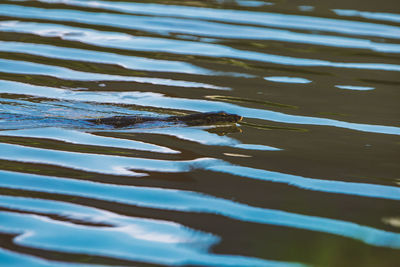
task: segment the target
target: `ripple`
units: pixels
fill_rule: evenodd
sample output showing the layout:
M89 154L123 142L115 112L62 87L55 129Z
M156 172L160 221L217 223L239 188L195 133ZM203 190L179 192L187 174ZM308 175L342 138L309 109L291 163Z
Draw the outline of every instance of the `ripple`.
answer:
M272 182L283 183L303 189L319 191L327 193L346 194L357 196L388 199L395 200L400 200L400 188L393 186L378 185L365 183L358 183L338 181L303 177L299 176L253 168L241 166L237 166L226 164L215 164L205 167L205 168L212 171L228 173L233 175Z
M88 44L105 47L141 51L158 52L205 56L216 57L224 57L264 62L282 65L297 66L322 67L327 67L357 69L393 71L400 71L400 65L379 63L362 63L340 62L333 62L325 60L315 59L299 58L263 53L235 49L227 46L215 44L150 37L140 37L122 33L99 31L83 28L72 27L63 25L44 23L21 22L15 21L4 21L0 23L1 31L10 32L29 33L49 37L59 37L65 40L77 41ZM70 32L79 32L79 35L69 35Z
M56 221L42 216L32 215L26 215L9 212L0 212L0 219L8 225L0 227L4 231L11 232L19 235L14 240L17 244L44 249L62 251L71 253L83 253L91 255L100 255L129 260L136 260L157 263L166 263L172 265L181 265L185 264L217 266L223 263L229 266L234 266L237 264L244 266L267 266L270 261L241 256L221 255L211 255L199 253L182 246L170 244L159 244L155 247L152 243L141 240L139 243L134 236L130 227L124 227L104 229L100 230L89 226L79 226L68 223ZM285 266L290 263L270 262L273 264ZM49 230L58 235L48 235Z
M145 83L169 86L191 87L212 89L225 90L230 89L225 87L220 87L201 83L185 81L179 81L170 79L139 77L125 76L105 74L84 72L72 70L64 67L59 67L42 64L23 61L0 59L0 71L7 73L27 74L40 75L47 75L62 79L88 81L131 81L141 83Z
M206 165L218 160L209 158L202 158L186 161L174 161L150 159L116 156L111 156L73 152L36 148L0 143L1 152L5 154L0 155L1 159L23 162L27 162L43 164L48 164L91 172L114 175L145 176L148 174L131 171L131 169L135 169L145 171L168 172L181 172L188 171L194 168Z
M359 240L371 245L396 248L400 248L400 234L385 231L344 221L298 214L277 210L254 207L189 191L129 186L110 185L94 182L80 181L59 177L55 178L38 175L26 174L4 171L0 171L3 177L0 183L2 187L70 195L74 195L145 207L157 208L180 211L193 211L220 214L234 219L258 223L278 225L327 233L342 236ZM1 226L5 230L11 231L16 225L11 222ZM2 221L6 218L3 212ZM80 242L77 247L83 246ZM129 243L123 246L130 247ZM34 223L41 225L38 221ZM21 218L22 225L24 220ZM89 236L91 231L88 231Z
M333 12L340 16L347 16L345 17L354 16L370 19L387 21L399 23L400 21L400 15L398 14L391 13L375 12L362 11L354 10L336 9L332 9Z
M275 76L274 76L270 76L272 77L264 77L265 80L276 82L287 83L296 83L303 84L310 83L313 81L304 78L294 77Z
M111 227L129 227L129 236L134 237L135 239L157 243L174 244L186 244L204 250L210 246L218 242L218 238L212 235L193 230L177 223L167 221L139 218L124 216L115 213L86 206L51 200L35 199L31 198L8 196L0 196L1 201L0 206L17 211L32 212L50 215L56 215L63 218L92 223L96 223L107 224Z
M44 138L66 142L76 144L98 146L121 148L138 150L162 153L180 153L179 151L173 150L169 148L147 143L145 142L108 137L104 137L96 135L75 130L71 130L60 128L40 128L36 129L26 129L10 131L0 131L0 136L10 136L27 137Z
M169 16L210 20L266 26L314 31L332 32L344 34L374 36L398 39L400 38L400 28L396 26L385 25L372 23L307 16L260 12L237 10L202 8L183 6L140 3L111 2L107 1L55 0L42 0L42 2L57 3L63 2L69 5L83 6L101 8L125 12L132 12L135 14L140 14L158 16Z
M374 87L362 86L345 85L336 85L334 86L340 89L354 90L363 91L367 91L376 89Z
M87 12L74 10L60 9L44 9L6 5L7 15L15 17L30 18L37 18L55 21L67 21L85 23L89 24L111 26L121 28L140 30L155 33L160 33L167 35L178 32L184 34L198 35L208 37L240 39L273 40L280 41L339 47L366 49L377 51L396 53L400 53L400 45L387 43L379 43L369 40L345 37L334 36L330 36L319 34L307 34L281 30L228 24L205 21L172 18L139 16L93 12ZM400 28L396 28L397 31L400 35ZM308 19L313 20L310 16Z
M9 52L27 53L35 55L68 60L74 60L99 63L112 64L118 65L127 69L136 70L140 70L162 72L168 72L185 73L201 75L212 75L212 71L206 70L188 63L184 62L168 60L160 60L141 57L120 55L119 54L73 48L64 47L40 44L17 42L8 42L0 41L0 51Z
M276 151L281 150L278 148L257 144L243 144L236 140L227 136L221 136L210 133L203 130L203 128L181 127L170 127L166 128L155 128L133 129L125 130L126 132L139 133L148 133L174 136L184 140L186 140L206 145L227 146L244 149L253 150Z
M181 161L172 161L116 156L102 155L44 149L1 143L0 148L4 153L4 155L0 155L0 159L21 162L48 164L92 172L114 175L145 176L148 174L130 171L132 169L145 171L162 172L186 172L195 169L204 169L219 172L229 173L233 175L268 181L288 184L301 188L330 193L348 194L358 196L389 199L400 200L400 189L395 187L362 183L356 183L307 178L303 177L241 166L235 166L221 160L209 158L201 158L193 160ZM243 145L239 148L255 149L249 145ZM257 149L265 150L265 148L256 146Z

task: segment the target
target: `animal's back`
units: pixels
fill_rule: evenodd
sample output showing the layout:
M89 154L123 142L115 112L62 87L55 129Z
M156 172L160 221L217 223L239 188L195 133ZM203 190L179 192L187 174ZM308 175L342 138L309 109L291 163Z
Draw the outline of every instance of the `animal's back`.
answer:
M235 123L241 121L242 117L238 115L225 113L226 112L209 112L207 113L201 113L179 116L159 117L137 116L117 116L102 118L92 119L88 119L85 121L95 124L99 124L110 125L116 128L126 127L141 123L150 122L154 122L158 121L163 122L179 123L183 123L190 126L207 125L226 123Z

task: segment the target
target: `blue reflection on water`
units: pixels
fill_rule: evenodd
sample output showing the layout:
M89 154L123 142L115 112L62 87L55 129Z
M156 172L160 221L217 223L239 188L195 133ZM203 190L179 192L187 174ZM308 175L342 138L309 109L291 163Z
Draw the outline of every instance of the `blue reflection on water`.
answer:
M216 243L219 239L212 235L193 230L173 222L139 218L124 216L111 212L85 206L50 200L35 199L22 197L0 196L0 206L19 211L27 211L50 215L56 215L64 218L76 220L89 223L100 223L108 225L107 227L103 226L97 227L99 231L106 230L111 227L116 228L125 229L129 237L134 237L138 243L142 240L146 242L153 242L156 247L159 243L162 246L166 244L180 244L198 251L206 251L212 245Z
M252 7L258 7L266 5L273 5L275 4L271 2L261 1L245 0L236 0L236 3L241 6Z
M206 169L215 171L228 173L239 176L273 182L283 183L305 189L310 190L320 191L328 193L348 194L365 197L379 198L396 200L400 200L400 188L392 186L379 185L364 183L358 183L319 179L309 178L299 176L253 168L223 164L224 165L215 165L207 166Z
M184 244L196 247L204 251L220 240L215 236L190 229L180 224L168 221L130 217L107 211L91 207L52 200L35 199L31 198L8 196L0 196L0 206L8 209L34 212L43 214L60 216L64 218L77 220L82 222L93 223L100 223L110 225L107 227L117 227L130 226L130 234L136 238L154 242ZM99 228L105 227L101 225Z
M115 175L144 176L147 174L130 171L132 169L146 171L173 172L185 172L194 169L204 169L219 172L224 172L240 176L274 182L284 183L301 188L330 193L348 194L357 196L379 198L396 200L400 200L400 188L390 186L329 180L307 178L299 176L240 166L232 165L219 159L207 158L200 158L192 160L182 161L174 161L150 159L117 156L80 153L28 147L2 143L0 149L4 153L0 155L0 159L36 163L48 164L77 169L85 171Z
M170 53L233 58L265 62L282 65L331 67L340 68L366 69L392 71L400 71L400 65L377 63L359 63L333 62L325 60L314 59L298 58L255 52L236 49L222 45L187 41L160 38L137 36L133 36L123 33L99 31L83 28L73 27L55 24L8 21L0 22L1 31L10 32L19 32L30 33L50 37L59 37L65 40L70 40L77 41L97 46L142 51L163 52Z
M262 145L256 144L237 144L233 147L244 149L255 150L262 150L277 151L281 150L281 149L269 146Z
M198 35L210 37L241 39L250 39L273 40L287 42L304 43L318 45L354 48L369 49L377 51L396 53L400 53L400 45L387 43L379 43L368 40L346 37L299 33L283 30L244 26L213 22L173 18L140 16L116 14L87 12L74 10L60 9L45 9L5 5L9 16L47 19L55 21L69 21L126 28L140 30L157 33L168 34L178 32L184 34ZM396 30L400 33L400 29L398 27Z
M376 89L373 87L361 86L345 85L336 85L334 86L340 89L355 90L362 91L366 91Z
M294 77L275 76L274 76L270 76L272 77L264 77L265 80L276 82L287 83L299 83L301 84L310 83L313 81L304 78Z
M104 155L93 154L44 149L36 148L0 143L1 159L20 161L24 162L43 163L66 167L86 171L114 175L143 176L147 174L131 171L130 169L146 171L171 172L184 172L197 167L202 167L219 160L210 158L201 158L193 160L182 161L162 160L140 158Z
M375 36L400 39L400 28L396 26L386 25L364 22L343 20L306 16L283 14L237 10L202 8L183 6L140 3L134 3L99 1L63 0L40 0L43 2L58 3L62 2L71 5L83 6L101 8L126 12L131 12L135 14L139 14L161 16L168 16L217 21L238 23L277 27L281 28L298 29L313 31L332 32L337 33L357 35ZM13 7L18 11L18 7Z
M375 12L362 11L354 10L334 9L331 10L340 16L357 16L369 19L381 20L386 21L396 22L399 23L400 21L400 14L391 13Z
M89 81L100 81L104 80L119 81L131 81L141 83L157 84L161 85L170 86L192 87L225 90L230 88L225 87L220 87L202 83L187 81L157 78L125 76L85 72L72 70L67 68L22 61L0 59L0 72L26 74L45 75L52 76L63 79Z
M122 139L110 137L104 137L96 135L75 130L72 130L60 128L47 127L49 128L25 129L9 131L0 131L0 136L16 136L21 137L42 138L46 138L77 144L98 146L113 147L139 150L155 152L162 153L181 153L178 151L174 150L164 147L140 141Z
M6 171L0 171L1 178L0 183L1 187L44 192L80 196L138 206L179 211L184 211L213 213L244 221L290 227L338 235L359 240L371 245L396 248L400 248L400 234L389 232L366 226L359 225L354 223L332 219L310 216L275 210L254 207L227 200L188 191L167 189L117 185L55 177L48 177L40 175L25 174ZM5 227L13 228L18 226L10 221ZM34 225L39 224L35 220ZM90 236L90 230L86 233Z
M168 60L162 60L154 59L132 56L128 56L111 53L63 47L40 44L25 43L19 42L8 42L0 41L0 51L26 53L60 59L86 61L100 63L115 64L129 69L138 70L185 73L207 75L213 75L211 71L189 64L190 63Z
M277 262L241 256L208 254L194 250L189 247L178 244L164 243L156 243L144 240L137 240L131 233L130 227L101 228L79 225L57 221L42 216L19 214L11 212L0 212L0 219L5 225L0 226L1 230L20 235L14 239L15 243L26 246L50 250L54 250L72 253L80 253L113 257L122 259L160 263L171 265L181 265L186 264L199 265L218 266L222 264L229 266L273 266L292 266L287 262ZM292 264L296 266L300 264Z

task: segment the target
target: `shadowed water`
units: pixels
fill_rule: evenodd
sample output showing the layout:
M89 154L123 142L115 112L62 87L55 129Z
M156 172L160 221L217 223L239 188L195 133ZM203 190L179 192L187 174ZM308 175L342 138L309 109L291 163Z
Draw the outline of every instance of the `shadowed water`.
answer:
M237 0L187 1L162 1L4 0L0 5L0 265L11 266L350 266L396 266L400 259L400 123L400 78L400 12L396 1L351 3L347 1L297 2ZM162 121L166 116L221 111L243 116L243 122L229 124L190 126ZM161 119L124 128L92 124L87 119L122 115L155 117Z

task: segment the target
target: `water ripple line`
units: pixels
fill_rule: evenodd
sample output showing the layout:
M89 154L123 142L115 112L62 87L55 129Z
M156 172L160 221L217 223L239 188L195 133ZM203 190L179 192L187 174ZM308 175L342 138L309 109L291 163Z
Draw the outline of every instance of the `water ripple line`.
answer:
M62 0L38 0L42 2L53 3L63 3L72 6L80 6L92 8L101 8L120 12L154 16L164 16L208 20L256 25L312 31L330 32L343 34L372 36L399 39L400 37L400 28L396 26L348 20L325 18L310 16L283 14L267 12L259 12L239 10L219 9L204 8L184 6L156 4L154 3L134 3L102 1Z
M365 39L335 36L330 36L319 34L298 33L285 30L271 29L257 27L234 25L230 24L205 21L199 21L173 18L140 16L79 11L67 9L48 9L14 6L6 5L5 9L8 16L28 18L44 19L54 21L63 21L76 22L94 25L100 25L109 26L127 29L132 29L168 35L175 33L197 35L207 37L217 38L269 40L336 47L366 49L374 51L392 53L400 53L400 45L391 43L380 43ZM0 15L5 13L0 10ZM400 27L398 31L400 35Z
M133 171L131 169L146 171L165 172L186 172L196 168L200 168L219 160L211 158L200 158L192 160L184 160L176 161L139 158L120 156L84 153L80 152L73 152L29 147L25 146L0 143L0 149L2 152L0 156L1 159L42 164L47 164L79 170L104 174L115 175L137 176L140 177L147 176L147 174Z
M186 172L193 169L200 169L232 174L232 175L272 182L283 183L303 189L331 193L394 200L400 200L400 188L392 186L381 185L365 183L359 183L311 178L242 166L234 165L219 159L211 158L200 158L192 160L180 161L176 161L149 159L118 156L92 154L77 152L72 152L30 147L12 144L0 143L0 148L4 155L0 155L0 159L11 161L47 164L98 173L113 175L142 176L148 175L144 173L133 172L130 169L159 172Z
M211 234L198 231L184 226L178 223L170 221L151 219L121 215L116 213L88 206L53 200L40 199L24 197L6 196L0 195L0 206L15 211L32 212L49 215L55 215L64 218L95 224L105 224L109 227L125 227L129 226L131 235L138 239L159 243L184 244L197 247L198 249L207 250L210 246L215 244L221 240L218 237Z
M172 265L196 265L219 266L223 263L227 266L235 266L235 262L243 266L286 266L285 264L291 265L290 263L264 260L260 259L242 256L209 254L198 252L187 247L174 244L162 244L160 243L156 246L151 242L143 240L138 241L135 237L131 235L131 229L127 227L102 228L101 231L95 227L79 225L70 223L57 221L43 216L20 214L12 212L0 212L0 219L6 224L0 226L1 231L19 235L13 241L20 245L56 251L61 251L69 253L84 253L90 255L99 255L122 259ZM56 235L48 235L49 231L58 233ZM294 263L293 266L302 266ZM99 238L102 242L98 242Z
M381 63L364 63L342 62L334 62L326 60L293 57L270 54L236 49L226 46L218 44L196 42L152 37L134 36L124 33L100 31L91 29L74 27L63 25L47 23L26 22L14 21L2 21L0 24L0 31L9 32L28 33L46 37L58 37L64 40L75 41L97 46L104 47L149 52L156 52L215 57L222 57L262 62L281 65L296 66L319 67L347 68L352 69L394 71L400 71L400 65Z
M100 146L109 147L129 149L162 153L176 154L181 152L169 148L153 144L140 141L109 137L105 137L89 133L76 130L50 127L45 128L27 129L0 131L0 136L13 136L20 137L43 138L61 141L69 143L84 145Z
M400 14L391 13L375 12L362 11L345 9L332 9L333 12L340 16L350 17L354 17L355 16L369 19L387 21L393 22L400 23Z
M358 240L370 245L388 247L400 249L400 234L377 229L372 227L359 225L355 223L332 219L299 214L278 210L268 209L250 206L228 200L189 191L143 187L114 185L56 177L58 178L40 175L26 174L0 170L1 177L0 182L1 187L42 192L79 196L144 207L172 210L184 212L197 212L219 214L237 220L295 228L337 235ZM6 223L4 227L12 227L13 223Z
M202 83L187 81L160 78L142 77L126 76L95 73L86 72L73 70L65 67L61 67L43 64L24 61L4 59L0 59L0 72L9 73L52 76L61 79L83 81L128 81L142 83L146 83L158 85L188 87L224 90L229 90L230 88L211 85Z
M189 63L178 61L153 59L149 58L133 56L129 56L112 53L65 47L33 43L16 42L4 41L0 41L0 51L8 52L25 53L52 58L90 62L110 64L115 64L124 68L134 70L142 70L156 72L169 72L184 73L200 75L213 75L213 72L193 65Z

